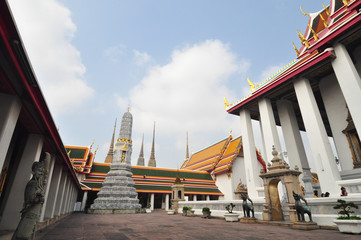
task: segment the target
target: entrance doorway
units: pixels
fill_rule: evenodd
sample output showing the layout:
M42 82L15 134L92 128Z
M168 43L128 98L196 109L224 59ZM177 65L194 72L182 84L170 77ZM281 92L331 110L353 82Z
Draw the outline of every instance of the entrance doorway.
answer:
M278 184L280 181L280 179L274 179L270 181L269 185L269 189L271 204L272 220L275 221L282 221L284 220L282 210L279 194L278 188Z

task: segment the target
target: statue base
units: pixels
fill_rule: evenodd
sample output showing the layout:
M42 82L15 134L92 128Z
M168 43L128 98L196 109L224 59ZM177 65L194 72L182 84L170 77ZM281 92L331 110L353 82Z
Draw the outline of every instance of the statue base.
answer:
M306 230L310 230L319 229L319 225L318 227L317 223L313 222L294 222L289 226L293 229Z
M145 213L145 209L139 208L135 209L88 209L88 213L91 214L132 214Z
M242 217L241 219L240 217L240 222L243 223L257 223L257 218L249 217Z

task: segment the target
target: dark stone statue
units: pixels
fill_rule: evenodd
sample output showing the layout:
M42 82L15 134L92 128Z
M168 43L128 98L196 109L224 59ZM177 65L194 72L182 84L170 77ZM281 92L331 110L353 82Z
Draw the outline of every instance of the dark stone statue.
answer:
M250 212L252 212L252 218L254 218L254 209L252 200L248 197L248 194L243 193L242 192L241 197L243 201L242 205L244 214L244 217L248 217L249 219L250 215ZM249 200L251 204L249 205L247 202L247 200Z
M44 157L42 156L39 162L34 162L32 166L32 172L33 176L29 181L26 186L24 196L24 203L23 208L21 211L21 219L16 230L13 235L12 240L27 240L34 239L35 236L36 226L38 222L44 200L45 191L47 175L47 169L50 159L50 154L46 152Z
M304 214L307 213L309 217L311 223L312 221L312 219L311 212L306 200L302 196L298 194L293 191L293 196L295 200L295 208L297 213L298 219L298 221L305 222ZM303 206L300 200L302 200L305 202L306 206Z

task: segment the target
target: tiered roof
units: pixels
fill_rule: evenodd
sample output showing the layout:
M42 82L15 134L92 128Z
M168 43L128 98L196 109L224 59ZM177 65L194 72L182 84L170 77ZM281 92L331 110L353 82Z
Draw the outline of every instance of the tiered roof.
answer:
M94 153L90 152L92 146L88 147L70 146L65 146L65 148L73 165L73 167L77 172L84 173L90 173L93 163L95 156L96 150Z
M334 54L332 48L333 44L338 38L340 36L361 23L361 13L357 11L361 6L361 0L330 0L329 6L325 7L317 13L302 13L309 17L309 19L305 33L303 34L299 31L297 31L299 37L302 45L300 49L297 49L294 45L297 55L297 59L294 60L267 79L260 84L256 85L250 81L248 82L251 86L251 94L232 104L229 104L225 99L225 108L228 113L238 115L241 107L251 102L267 92L296 77L300 76L309 69L317 64L321 63L333 58Z
M208 172L200 171L179 170L158 168L138 166L133 166L132 169L134 183L137 192L160 193L172 193L171 187L174 183L178 172L182 182L185 187L185 194L190 194L199 195L203 194L208 195L216 195L221 196L223 195L219 190L211 176ZM110 164L104 163L94 163L91 172L85 175L85 178L81 180L83 190L99 191L104 180L110 168Z
M206 171L210 172L214 170L219 161L231 140L232 138L230 135L228 138L224 139L219 142L193 154L192 155L190 159L185 161L181 168L182 169L201 171Z

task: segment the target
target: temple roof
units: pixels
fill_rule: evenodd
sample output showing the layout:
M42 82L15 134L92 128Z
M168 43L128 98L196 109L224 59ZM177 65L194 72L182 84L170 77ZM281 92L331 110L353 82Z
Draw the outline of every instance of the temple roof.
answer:
M159 193L171 193L171 187L174 183L177 177L178 172L182 183L185 187L185 194L192 194L199 195L203 194L208 195L216 195L220 196L223 195L219 190L211 176L208 172L200 171L179 170L137 166L132 166L133 179L135 184L136 192ZM85 190L99 191L106 176L110 168L110 164L104 163L94 163L91 172L85 175L85 177L81 182L83 186L82 189Z
M66 152L67 152L75 170L78 172L85 173L89 173L91 170L95 156L96 152L96 149L94 153L91 152L91 146L87 147L73 146L65 146Z
M358 27L361 21L361 14L357 10L361 5L361 1L337 0L330 0L330 5L321 7L319 12L313 13L303 13L308 16L308 20L304 34L297 30L302 46L298 49L294 46L298 57L270 77L259 84L255 84L249 81L251 88L250 94L242 99L230 104L225 100L225 107L227 112L231 114L238 115L242 107L252 105L259 97L269 95L277 87L279 89L283 88L285 92L289 92L288 85L293 79L301 76L305 77L310 73L310 69L319 68L334 58L332 46L336 42L349 32ZM327 74L330 70L325 68L317 74ZM251 117L257 119L256 114Z
M181 169L193 170L200 171L206 171L211 172L217 164L226 149L226 148L228 144L232 138L230 135L229 137L218 142L208 147L193 154L192 154L191 158L182 165Z
M232 169L233 164L236 157L240 155L240 154L243 155L243 151L241 151L242 147L242 137L238 137L238 138L232 140L227 147L223 155L212 172L215 175L223 173Z

